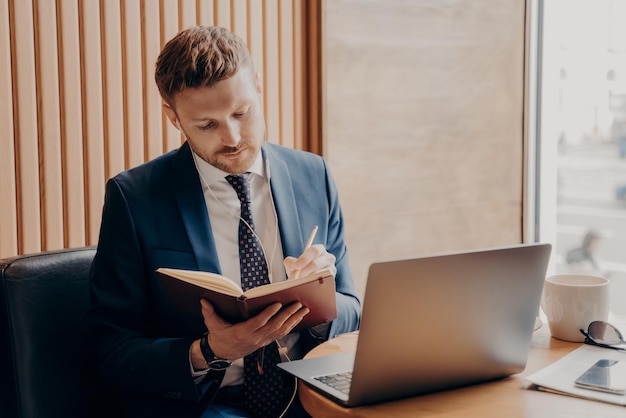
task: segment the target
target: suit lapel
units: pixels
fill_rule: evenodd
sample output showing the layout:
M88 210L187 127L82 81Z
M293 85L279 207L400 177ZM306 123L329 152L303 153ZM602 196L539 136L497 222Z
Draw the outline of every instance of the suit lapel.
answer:
M293 187L291 175L285 163L272 152L270 146L264 148L265 156L270 159L271 171L270 185L279 223L279 229L283 248L284 256L290 256L298 257L302 251L303 243L303 239L301 231L297 205L293 191Z
M189 145L186 141L178 152L174 163L173 188L177 204L193 251L195 255L199 270L206 271L221 272L219 261L208 215L202 188Z
M219 261L199 177L195 168L190 146L185 142L178 151L174 164L174 169L172 185L175 197L199 270L222 273ZM271 170L270 186L279 222L279 229L284 255L298 257L301 253L304 241L301 230L298 209L293 191L292 178L286 164L268 147L263 147L264 156L270 160Z

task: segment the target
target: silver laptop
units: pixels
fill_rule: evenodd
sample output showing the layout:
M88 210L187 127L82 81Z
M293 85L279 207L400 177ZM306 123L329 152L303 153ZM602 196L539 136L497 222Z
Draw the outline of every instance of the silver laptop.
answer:
M550 244L524 244L516 246L442 255L406 260L375 263L370 266L364 299L356 353L346 353L280 363L280 367L340 404L351 407L408 397L501 378L523 371L525 367L551 249Z

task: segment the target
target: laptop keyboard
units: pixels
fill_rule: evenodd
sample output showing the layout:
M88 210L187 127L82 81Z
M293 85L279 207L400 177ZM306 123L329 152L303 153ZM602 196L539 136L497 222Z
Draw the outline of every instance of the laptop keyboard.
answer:
M344 372L321 376L315 377L315 379L347 395L349 392L352 376L352 371Z

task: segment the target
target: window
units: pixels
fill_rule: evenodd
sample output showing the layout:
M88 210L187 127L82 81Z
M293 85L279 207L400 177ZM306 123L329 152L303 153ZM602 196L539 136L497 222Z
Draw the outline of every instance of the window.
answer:
M551 274L574 271L599 272L608 276L611 281L611 310L613 314L626 315L626 0L550 0L538 2L538 36L537 111L537 240L552 242L554 246ZM580 250L587 234L592 244L590 250L597 262L595 266L587 260L588 251Z

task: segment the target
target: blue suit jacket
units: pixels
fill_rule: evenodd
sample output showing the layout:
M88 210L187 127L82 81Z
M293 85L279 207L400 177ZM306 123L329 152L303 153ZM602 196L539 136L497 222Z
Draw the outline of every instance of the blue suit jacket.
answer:
M99 242L91 273L91 293L93 305L90 315L94 357L101 381L122 392L126 409L144 413L150 408L159 415L166 415L176 410L177 416L194 415L204 394L215 392L222 376L217 373L200 386L196 385L190 373L189 350L191 343L206 331L202 321L191 323L181 319L171 305L155 273L159 266L216 272L221 271L201 186L189 146L186 142L181 148L133 169L121 173L107 183ZM360 307L349 266L344 237L344 226L336 188L325 161L320 156L267 143L262 150L271 167L270 183L277 214L284 255L298 257L302 252L309 233L314 225L320 226L315 241L324 243L328 251L336 256L336 281L338 317L329 328L329 337L358 329ZM301 332L303 344L310 341L309 332Z

